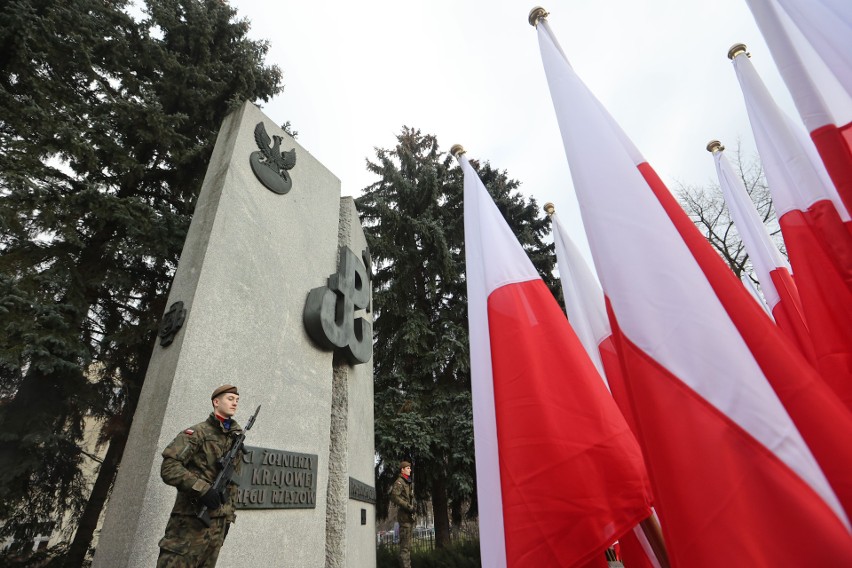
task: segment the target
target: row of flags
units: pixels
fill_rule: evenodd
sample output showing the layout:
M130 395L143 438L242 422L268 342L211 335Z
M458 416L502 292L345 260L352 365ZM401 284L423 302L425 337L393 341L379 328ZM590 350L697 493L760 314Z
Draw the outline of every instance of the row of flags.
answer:
M796 108L816 147L847 211L852 210L852 72L852 54L849 47L849 39L852 35L852 20L848 3L844 0L746 0L749 7L777 65L784 81L793 98Z
M852 410L852 263L852 225L848 211L839 196L814 145L799 125L789 118L775 102L753 67L743 46L735 46L729 53L743 93L745 104L791 263L801 301L801 310L812 344L798 332L799 344L841 399ZM795 323L790 301L778 323L787 332ZM741 233L760 229L746 220L736 224ZM759 246L750 247L744 238L749 253L753 260L763 256ZM773 302L771 280L764 276L760 284L771 292L767 300ZM725 190L726 182L720 175L720 186ZM791 291L796 291L791 282L786 281Z
M539 7L530 12L597 274L586 263L549 205L568 319L544 284L459 146L452 148L464 173L466 266L482 565L490 567L605 566L603 550L619 539L628 568L832 565L852 558L852 306L852 125L852 107L835 106L843 90L852 103L851 5L846 0L747 0L793 94L811 138L775 106L751 65L744 46L729 53L739 78L790 259L790 266L776 249L718 143L710 146L730 212L750 253L772 318L709 245L632 142L575 73ZM795 48L803 37L841 89L827 99ZM658 514L665 542L653 535Z

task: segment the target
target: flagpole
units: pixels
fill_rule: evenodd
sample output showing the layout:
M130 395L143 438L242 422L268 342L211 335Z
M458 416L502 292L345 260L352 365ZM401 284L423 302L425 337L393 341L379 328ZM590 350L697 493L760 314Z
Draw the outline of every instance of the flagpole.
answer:
M528 19L531 26L536 27L540 19L545 19L549 14L543 7L537 6L532 9L529 14Z
M745 53L747 57L751 58L751 54L748 53L746 45L742 43L736 43L728 50L727 57L732 61L738 54ZM708 146L708 152L709 150L709 144Z
M652 512L652 515L643 520L639 524L648 541L661 568L670 568L671 566L664 540L659 523L657 521L656 517Z

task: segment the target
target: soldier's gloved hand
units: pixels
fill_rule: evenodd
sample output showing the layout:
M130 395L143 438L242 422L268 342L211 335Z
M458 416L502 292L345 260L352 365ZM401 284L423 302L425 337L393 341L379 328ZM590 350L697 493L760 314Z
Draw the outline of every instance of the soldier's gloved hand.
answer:
M200 497L199 501L210 510L214 510L219 508L222 504L222 502L219 493L211 487L204 495Z

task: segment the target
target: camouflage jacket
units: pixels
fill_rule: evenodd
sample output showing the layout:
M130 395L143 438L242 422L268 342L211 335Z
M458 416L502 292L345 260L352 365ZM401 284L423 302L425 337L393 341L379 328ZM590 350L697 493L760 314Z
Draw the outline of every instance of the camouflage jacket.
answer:
M217 460L229 450L234 438L233 434L241 432L241 428L232 418L230 431L226 431L220 421L211 413L207 420L183 431L170 443L162 453L161 476L164 482L177 488L177 494L172 514L196 515L200 509L197 499L208 491L219 470ZM211 517L227 517L230 522L235 519L236 490L232 485L228 491L227 503L217 509L209 511ZM241 459L238 459L236 469L239 473Z
M406 479L400 475L394 483L390 495L391 501L398 506L397 519L398 523L413 523L415 519L415 512L414 485L412 481Z

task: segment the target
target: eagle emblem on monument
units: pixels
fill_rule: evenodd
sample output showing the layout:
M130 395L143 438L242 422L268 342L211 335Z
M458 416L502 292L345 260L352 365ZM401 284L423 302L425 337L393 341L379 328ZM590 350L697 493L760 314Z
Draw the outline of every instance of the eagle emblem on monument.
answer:
M294 167L296 162L296 155L295 148L282 153L280 148L283 137L274 135L270 138L265 129L263 122L259 122L255 128L254 135L259 151L252 152L250 156L250 162L252 170L257 178L266 188L275 193L284 195L289 192L292 186L292 179L287 171Z

